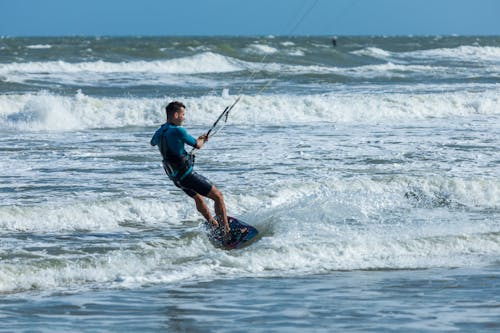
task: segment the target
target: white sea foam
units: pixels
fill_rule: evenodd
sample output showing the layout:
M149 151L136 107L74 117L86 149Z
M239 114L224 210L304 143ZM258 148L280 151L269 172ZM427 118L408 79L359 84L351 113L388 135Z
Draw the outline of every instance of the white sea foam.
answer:
M367 47L369 48L365 48L355 51L353 51L352 54L377 58L385 59L391 56L391 52L378 48L374 47Z
M399 54L400 56L425 59L433 59L431 60L439 59L443 61L449 60L478 62L492 62L497 64L500 63L500 47L484 46L461 46L454 48L442 48L426 50L406 52Z
M475 93L461 92L418 94L353 94L347 93L300 96L296 95L244 96L232 114L230 122L234 124L248 124L257 121L272 124L323 122L377 122L412 121L429 118L465 117L480 114L497 116L500 112L498 108L499 94L495 90ZM0 128L5 129L42 130L64 130L134 126L153 126L164 121L163 105L174 97L162 99L132 98L100 98L87 96L79 92L74 96L59 96L43 91L36 94L10 95L0 95ZM209 96L184 98L192 115L189 120L190 123L200 125L211 123L223 107L233 102L233 97L227 94L223 97ZM266 104L267 112L257 112Z
M26 48L31 49L48 49L52 48L52 45L46 44L36 44L34 45L30 45L26 46Z
M390 62L384 64L368 65L350 68L339 68L335 70L336 73L344 75L344 76L360 78L404 78L415 74L429 76L441 75L442 78L456 76L461 73L455 69L452 74L449 68L444 67L419 65L411 65L397 64Z
M28 62L17 62L0 65L0 78L7 82L24 83L29 82L32 86L48 84L84 86L111 87L128 87L136 85L165 85L170 86L174 85L181 86L201 85L205 87L213 85L212 81L206 78L195 77L197 74L238 72L250 68L254 65L236 59L209 52L204 52L191 56L166 60L142 61L114 62L103 61L81 62L72 63L65 61Z
M155 200L139 200L127 198L118 200L78 201L71 203L52 202L34 206L22 206L16 205L0 207L0 229L4 232L14 231L47 233L58 232L87 231L100 232L122 230L120 224L130 222L154 225L163 221L171 221L174 225L181 219L185 219L187 214L194 214L189 205L169 202L165 203L159 203Z
M4 259L0 263L0 293L34 289L85 288L96 284L122 288L154 283L174 283L189 280L209 280L222 276L236 278L240 276L284 276L323 273L338 270L375 269L407 269L441 267L466 267L487 263L500 253L499 221L469 221L455 218L457 213L424 209L440 203L438 192L447 191L449 200L486 209L498 209L500 183L477 180L434 178L421 180L402 176L389 182L376 181L368 178L348 179L331 178L320 183L298 181L291 179L281 182L274 199L269 205L254 206L253 196L238 197L238 204L243 210L251 208L252 214L247 216L241 211L242 218L254 224L261 230L262 238L248 250L226 252L212 248L200 229L193 229L190 236L139 241L132 239L106 244L105 248L115 248L99 254L68 251L68 257L59 256L60 263L55 263L47 251L59 244L35 243L32 248L39 247L40 251L29 250L30 259L37 255L37 260L28 259L21 263L11 263L8 259L9 253L3 252ZM113 231L133 233L137 225L162 227L169 221L178 220L179 207L162 206L160 210L146 200L124 200L82 204L66 208L59 212L55 206L25 207L27 214L21 214L21 207L14 209L3 208L1 212L3 221L7 212L19 220L2 224L3 231L10 232L15 230L46 233L88 230L95 231ZM424 203L418 219L404 213L416 203L404 193L416 189L436 199L436 203ZM384 213L388 210L402 210L398 221ZM135 222L134 226L127 229L117 227L129 219ZM46 215L47 223L33 217ZM21 256L23 249L18 249L17 256Z
M381 78L400 78L425 76L431 78L469 78L473 76L495 76L498 71L498 48L491 47L487 48L469 47L465 46L457 49L441 49L418 51L403 53L391 52L376 48L368 48L352 52L357 55L369 56L386 60L385 64L366 65L342 67L324 65L303 65L295 64L248 62L211 52L202 52L191 56L166 60L116 62L98 61L73 63L64 61L30 62L19 62L3 64L0 68L0 77L7 82L11 82L36 84L42 82L82 86L118 86L125 87L137 85L193 85L211 86L213 83L205 77L201 78L195 75L236 72L245 70L256 71L265 71L290 75L325 74L341 75L350 78L366 79ZM449 60L460 59L468 61L484 61L493 62L488 69L456 67L407 63L414 58L434 60L438 59ZM247 48L248 52L271 55L279 51L267 45L253 44ZM303 48L293 48L286 51L288 55L295 57L306 56Z
M234 214L244 215L246 211L251 211L258 216L251 218L264 220L278 215L292 220L313 219L327 223L341 220L349 217L358 219L360 223L369 223L379 215L383 219L385 209L408 208L465 207L494 210L500 209L500 181L494 179L477 177L466 179L453 177L435 176L422 179L409 176L398 176L386 182L362 178L353 180L325 179L320 182L302 181L290 179L281 180L272 186L272 193L250 193L244 194L227 192L226 199ZM114 199L80 200L65 202L55 198L49 202L32 205L13 205L0 207L0 232L22 231L47 233L75 231L106 231L121 230L121 225L131 222L152 226L164 223L178 224L180 220L196 220L200 218L192 208L192 203L187 201L159 201L155 199L136 199L132 198ZM163 187L159 193L164 192ZM259 196L264 195L265 200Z
M319 274L339 270L376 269L407 269L441 267L468 267L477 265L479 256L485 257L497 254L500 250L498 235L493 234L464 236L460 235L416 236L409 230L379 228L378 232L385 233L385 237L373 237L377 230L363 231L344 230L346 228L320 225L315 229L315 234L300 236L300 231L282 231L281 235L265 237L252 246L252 251L221 252L212 248L206 239L200 235L189 241L170 242L166 241L151 244L137 243L134 250L116 250L100 255L94 255L56 264L52 261L39 259L37 264L33 261L11 264L4 261L0 264L0 292L17 292L27 290L87 289L95 286L113 288L131 288L158 283L167 284L198 280L212 280L222 276L234 278L243 277L293 276L307 274ZM322 233L330 239L318 239L318 233ZM36 254L31 250L31 256Z
M248 52L252 53L263 54L261 55L272 54L276 53L279 51L277 49L268 45L262 44L252 44L247 48Z
M15 95L4 95L0 97L0 117L2 124L0 128L8 129L37 130L66 130L94 128L119 127L133 125L148 125L159 120L157 110L163 101L158 100L98 98L91 97L78 93L73 97L62 97L43 91L37 94Z
M305 56L305 52L303 50L299 49L294 49L296 50L292 50L288 51L288 55L293 56L300 57Z
M119 73L148 73L171 74L189 74L212 73L222 73L242 70L244 68L243 63L235 59L209 52L206 52L186 57L167 60L143 61L117 62L96 61L92 62L82 62L72 63L64 61L28 62L20 62L4 64L0 67L0 74L7 77L17 75L43 73L47 75L61 73L73 74L82 73L98 73L102 74Z
M443 61L459 61L482 62L490 62L498 64L500 61L500 47L486 46L473 46L466 45L453 48L443 48L420 50L405 52L388 51L380 48L372 47L365 48L352 52L352 54L371 57L391 61L400 60L407 60L416 59L434 61L438 60Z

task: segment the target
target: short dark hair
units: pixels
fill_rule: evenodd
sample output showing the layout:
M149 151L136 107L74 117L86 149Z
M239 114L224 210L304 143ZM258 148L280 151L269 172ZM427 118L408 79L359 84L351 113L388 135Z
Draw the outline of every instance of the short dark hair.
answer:
M184 104L180 102L176 101L172 101L167 105L165 109L167 117L168 118L169 118L173 117L174 113L179 112L180 112L181 108L186 108Z

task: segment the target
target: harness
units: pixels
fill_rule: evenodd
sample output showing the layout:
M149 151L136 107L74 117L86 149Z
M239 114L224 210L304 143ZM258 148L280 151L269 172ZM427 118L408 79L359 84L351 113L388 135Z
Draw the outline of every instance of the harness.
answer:
M163 158L163 166L165 171L171 180L176 181L180 181L186 177L190 172L194 165L194 154L178 155L174 154L169 150L168 145L168 141L166 137L167 132L169 127L167 126L161 133L159 138L158 145L160 152Z

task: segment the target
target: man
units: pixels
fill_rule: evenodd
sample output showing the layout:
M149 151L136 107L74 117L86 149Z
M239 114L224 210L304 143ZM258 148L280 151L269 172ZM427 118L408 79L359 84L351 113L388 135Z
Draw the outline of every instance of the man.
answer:
M194 156L186 152L184 145L187 144L198 149L202 148L204 144L208 139L208 135L202 135L196 139L187 133L186 129L182 126L185 119L185 105L177 101L173 101L167 105L166 110L167 122L160 127L155 133L150 142L152 146L158 146L163 158L163 165L166 173L176 186L180 188L188 195L194 199L197 209L211 224L213 228L219 227L219 222L212 215L203 197L207 197L213 200L215 213L222 223L226 235L229 235L230 228L228 222L224 199L222 193L204 177L193 171L194 160Z

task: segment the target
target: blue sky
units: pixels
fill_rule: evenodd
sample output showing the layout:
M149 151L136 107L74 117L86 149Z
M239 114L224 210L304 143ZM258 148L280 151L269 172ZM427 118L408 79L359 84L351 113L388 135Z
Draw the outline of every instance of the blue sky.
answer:
M47 36L90 35L94 36L117 35L275 35L481 35L500 35L500 0L177 0L14 0L0 0L0 36ZM308 13L301 22L299 18Z

